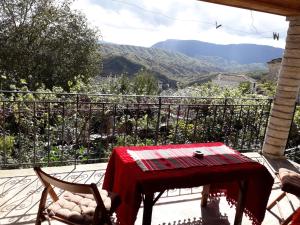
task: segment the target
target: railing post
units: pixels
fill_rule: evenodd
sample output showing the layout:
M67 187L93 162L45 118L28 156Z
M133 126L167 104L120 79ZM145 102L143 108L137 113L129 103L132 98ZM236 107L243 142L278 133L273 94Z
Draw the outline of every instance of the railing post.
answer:
M7 148L6 141L6 132L7 131L3 130L3 141L2 139L4 148L3 150L4 152L3 162L4 160L4 168L7 164L7 150L6 146ZM3 118L4 124L5 122L5 103L4 101L2 105Z
M293 124L296 111L296 109L298 104L296 101L295 104L294 109L293 116L291 124L289 131L287 142L285 147L285 151L286 153L286 149L290 146L287 145L289 145L289 141L292 128Z
M33 121L34 119L33 123L34 129L33 127L34 133L34 140L33 144L34 156L33 163L35 167L36 163L36 103L34 100L33 105Z
M51 108L51 104L52 103L48 102L48 111L47 109L48 114L47 129L48 127L47 131L48 139L47 137L48 141L47 139L48 145L47 143L48 147L48 160L47 158L48 165L49 167L50 159L50 149L51 151L50 146L50 116L51 110L50 106Z
M65 102L62 102L63 105L61 106L63 107L62 110L62 126L61 130L62 128L61 135L62 142L61 155L61 163L63 162L64 152L64 139L65 123Z
M114 143L116 132L116 124L117 108L117 104L114 104L113 111L113 121L112 136L112 143L113 141ZM111 145L111 152L113 148L113 143Z
M228 99L229 98L225 97L224 104L223 115L222 122L221 131L224 132L225 130L224 123L226 127L225 118L226 120L227 105ZM222 141L227 144L228 142L226 138L226 134L225 134Z
M269 120L270 113L273 101L273 99L269 99L268 110L268 112L266 122L264 128L264 132L263 137L265 137L266 133Z
M161 108L162 104L161 97L159 97L159 103L157 119L156 128L155 141L155 145L157 145L158 140L159 128L160 122L161 112Z
M79 148L78 143L78 118L79 102L79 96L77 93L76 98L76 106L75 121L75 143L76 149L75 147L75 152L74 157L75 155L74 165L74 169L76 169L77 162L78 156L78 146Z
M174 134L173 139L173 143L176 144L177 135L178 127L180 113L181 107L179 103L177 110L176 121L176 122Z
M19 160L18 158L19 164L20 167L21 163L21 136L20 132L21 120L20 105L20 102L18 102L18 109L17 107L18 111L17 109L18 115L18 120L17 125L18 123L17 127L18 125L18 142L17 140L18 145L17 143L18 149L18 154Z

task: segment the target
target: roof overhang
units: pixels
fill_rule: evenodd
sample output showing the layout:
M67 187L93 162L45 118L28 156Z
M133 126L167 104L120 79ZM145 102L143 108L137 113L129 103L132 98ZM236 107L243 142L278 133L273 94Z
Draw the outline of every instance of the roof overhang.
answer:
M285 16L300 16L300 0L199 0L202 1L213 3L230 6L241 8L258 11L274 14Z

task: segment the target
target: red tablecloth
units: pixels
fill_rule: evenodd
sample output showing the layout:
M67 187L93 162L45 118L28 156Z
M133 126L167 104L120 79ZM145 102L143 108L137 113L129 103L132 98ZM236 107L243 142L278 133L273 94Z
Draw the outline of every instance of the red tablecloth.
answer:
M300 208L298 208L292 219L291 225L300 225Z
M115 148L109 161L104 179L103 188L121 194L122 203L117 211L117 216L121 225L134 225L138 211L140 206L142 193L148 193L159 192L168 189L194 187L206 184L211 184L210 189L211 196L216 196L224 193L230 203L236 203L238 198L239 190L238 180L248 179L248 190L246 198L246 205L245 212L255 224L261 224L265 214L266 207L274 180L266 168L262 165L254 161L243 163L226 165L210 166L203 166L175 169L143 172L141 169L127 152L128 149L135 150L174 148L203 147L201 146L220 146L224 143L202 143L200 144L187 144L181 145L122 147Z

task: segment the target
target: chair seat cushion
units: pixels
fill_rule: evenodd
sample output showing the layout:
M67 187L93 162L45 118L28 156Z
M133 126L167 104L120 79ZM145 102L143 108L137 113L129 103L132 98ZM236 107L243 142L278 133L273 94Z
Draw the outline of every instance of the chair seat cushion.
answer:
M89 224L92 222L95 210L97 205L92 194L83 194L67 192L63 192L65 193L59 198L59 200L53 203L46 209L46 213L47 213L49 217L54 217L53 216L68 220L80 224ZM120 203L120 199L118 195L114 193L103 190L99 190L102 199L106 209L110 214L117 208Z
M279 171L279 177L281 181L281 187L283 191L293 194L299 197L300 195L300 174L296 172L284 168L280 168Z

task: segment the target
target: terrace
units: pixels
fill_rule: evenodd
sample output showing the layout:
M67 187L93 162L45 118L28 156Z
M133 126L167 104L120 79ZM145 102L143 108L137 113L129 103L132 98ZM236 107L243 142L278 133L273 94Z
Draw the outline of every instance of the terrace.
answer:
M67 181L82 183L96 183L101 186L106 168L106 161L114 147L120 145L156 145L220 141L225 143L266 166L273 174L280 167L299 169L298 164L285 160L275 160L267 159L260 154L262 147L267 126L272 99L195 98L179 97L91 95L83 94L11 92L0 100L1 109L1 127L6 129L2 137L0 181L1 194L0 209L0 224L34 224L41 192L41 185L30 166L38 165L46 166L46 171ZM216 224L232 224L235 213L235 208L230 208L223 196L218 201L211 201L206 209L200 209L201 187L189 189L168 190L154 207L153 224ZM288 215L292 209L298 206L298 199L290 195L290 201L281 202L284 216ZM268 212L263 224L279 224L278 219ZM274 185L270 200L274 199L278 194L280 189L278 180ZM142 214L140 210L136 224L141 224ZM244 217L243 224L251 224L250 220ZM293 156L294 151L290 151L288 155L297 160L297 156ZM274 208L275 215L280 215L279 210Z
M38 101L31 101L32 93L26 93L20 97L20 93L14 93L12 98L1 100L2 107L1 114L1 189L0 224L33 224L40 192L40 185L32 174L32 169L14 170L3 170L9 168L23 168L35 165L58 166L62 167L48 168L48 172L70 181L101 183L106 164L87 164L106 160L114 146L127 144L140 145L221 141L257 160L273 171L281 167L292 167L299 171L299 166L283 159L299 90L300 59L299 54L300 16L300 3L293 0L281 1L277 0L251 1L206 0L211 2L286 16L290 23L287 39L287 43L279 76L276 96L273 103L271 100L242 99L240 103L232 99L189 99L188 103L183 98L167 100L160 97L153 101L146 100L141 96L130 96L134 99L121 104L123 97L115 96L111 101L107 101L107 96L88 97L79 95L68 96L46 96L42 94ZM153 224L232 224L234 211L229 208L222 197L216 202L211 202L206 210L199 210L199 188L189 190L173 190L168 192L155 208ZM289 206L293 205L296 209L299 205L299 200L290 195L291 201L282 206L284 215ZM263 224L278 224L277 219L267 213ZM279 190L277 181L275 183L270 199L274 198L275 193ZM254 153L245 153L262 150L264 156ZM249 224L246 218L242 224ZM80 163L87 165L72 166ZM137 224L141 224L139 215ZM276 216L281 212L275 210Z
M154 207L152 224L157 225L170 224L179 225L196 224L203 225L228 224L233 224L235 213L235 207L230 207L224 197L209 202L206 208L200 208L201 191L201 187L189 189L178 189L170 190L164 194ZM7 225L20 224L34 224L42 189L41 183L38 180L32 169L24 169L22 170L2 170L0 176L1 199L0 204L0 224ZM74 166L50 167L46 168L47 172L65 180L70 182L85 183L89 183L93 182L101 186L106 167L106 163L91 164ZM300 202L295 196L289 195L290 203L287 199L280 201L283 216L288 216L292 211L292 207L296 209ZM256 153L244 153L249 157L260 162L271 169L271 165L260 155ZM266 215L263 224L265 225L274 224L279 224L278 218L266 211ZM270 201L277 197L280 189L278 180L276 180L270 197ZM286 161L276 162L277 166L300 168L298 164L291 164ZM140 208L136 224L141 224L143 207ZM252 224L250 220L244 216L242 225L248 225ZM276 206L273 211L275 215L279 216L280 214ZM51 224L62 224L55 221ZM47 225L47 222L42 223Z

